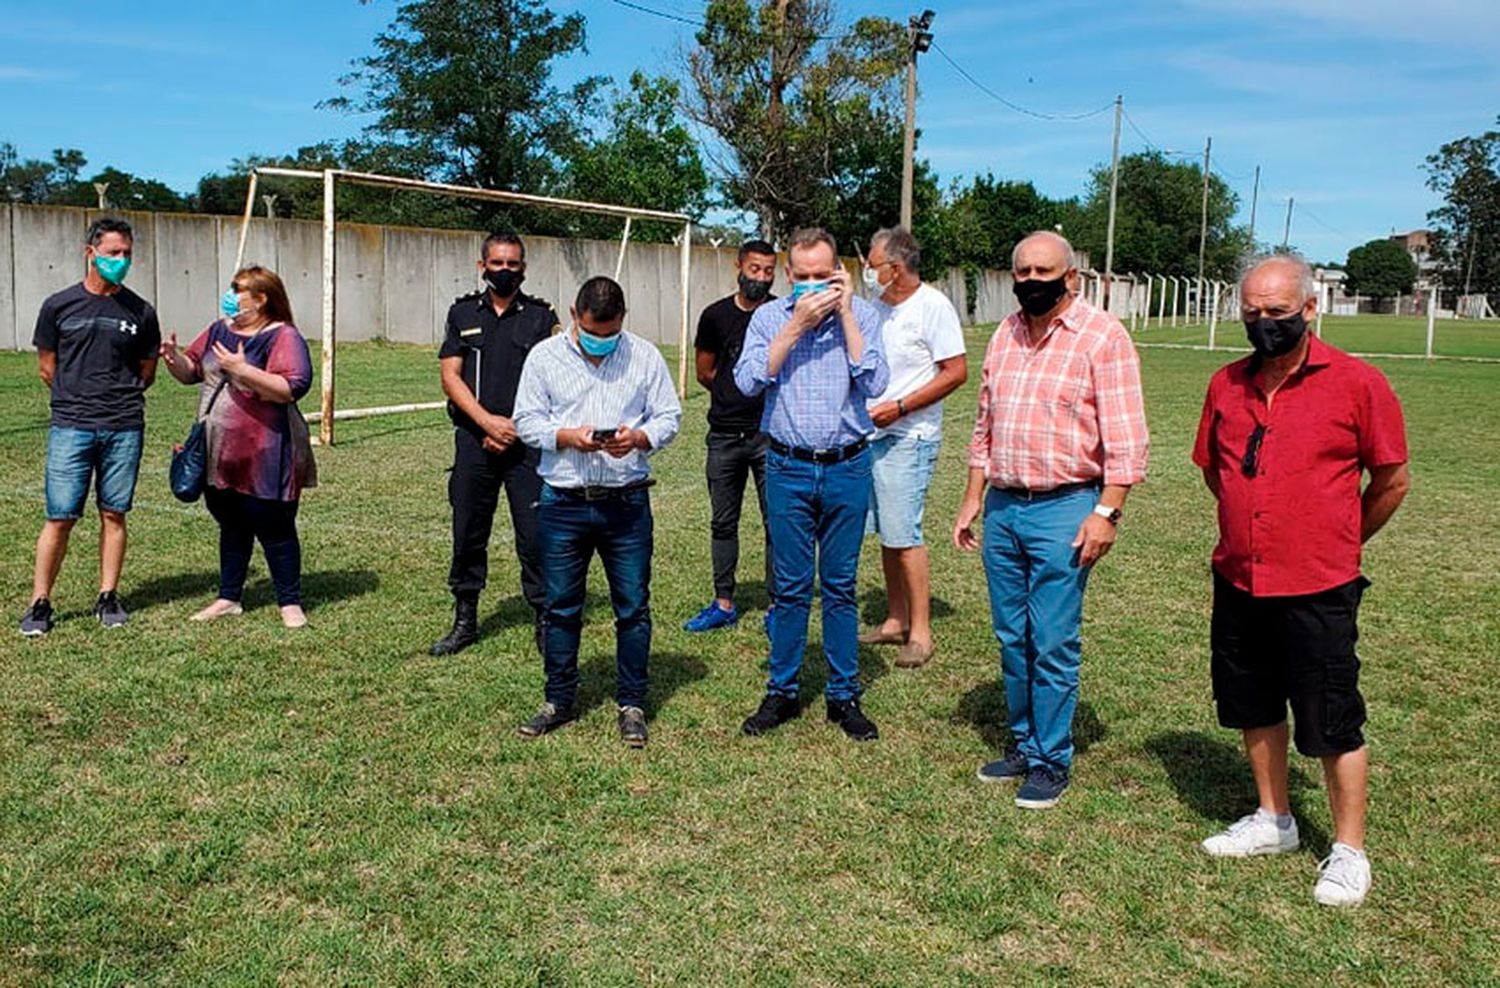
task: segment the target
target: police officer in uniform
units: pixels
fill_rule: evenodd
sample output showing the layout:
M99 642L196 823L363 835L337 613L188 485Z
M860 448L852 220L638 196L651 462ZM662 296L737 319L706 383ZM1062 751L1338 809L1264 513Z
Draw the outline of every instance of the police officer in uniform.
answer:
M520 442L511 418L522 366L531 348L560 329L556 314L547 302L519 292L526 270L524 244L516 233L491 233L483 243L478 267L487 289L457 298L447 314L444 341L440 350L441 381L455 429L455 455L449 483L449 498L453 513L453 552L449 583L456 602L452 631L432 645L430 653L438 656L455 654L479 640L477 602L486 583L488 543L502 486L507 496L521 571L522 592L536 615L538 641L545 594L537 551L535 506L539 496L538 451Z

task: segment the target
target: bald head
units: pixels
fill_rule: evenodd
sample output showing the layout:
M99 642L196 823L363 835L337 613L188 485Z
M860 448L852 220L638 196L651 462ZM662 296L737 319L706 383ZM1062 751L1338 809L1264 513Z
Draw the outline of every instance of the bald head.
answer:
M1248 321L1264 316L1274 319L1289 317L1300 311L1309 321L1316 316L1316 284L1310 268L1304 260L1294 255L1278 255L1254 261L1247 269L1240 282L1242 317Z
M1076 256L1070 243L1057 232L1044 230L1034 232L1023 238L1015 247L1012 254L1012 271L1018 278L1030 278L1053 279L1077 267Z

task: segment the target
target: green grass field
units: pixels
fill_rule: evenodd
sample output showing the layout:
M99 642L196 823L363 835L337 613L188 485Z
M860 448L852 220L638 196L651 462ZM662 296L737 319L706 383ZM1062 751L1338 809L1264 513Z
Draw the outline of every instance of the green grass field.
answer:
M1225 862L1204 857L1196 842L1255 805L1235 735L1215 727L1207 674L1208 568L1214 512L1187 455L1208 375L1228 354L1146 349L1143 360L1153 443L1151 481L1131 496L1117 549L1096 572L1089 590L1075 785L1056 811L1027 814L971 773L997 750L1004 719L980 562L954 552L946 538L962 485L974 383L950 401L946 444L929 503L939 657L922 671L896 670L883 650L865 649L866 705L884 736L856 747L813 711L769 738L743 739L737 725L761 697L765 663L757 522L751 509L742 569L754 613L738 629L699 639L678 629L709 597L708 509L702 474L705 396L693 392L679 441L659 456L651 747L632 753L614 739L612 635L597 565L583 653L585 717L559 734L525 744L512 731L539 703L541 683L504 523L498 527L484 643L451 660L424 655L448 622L446 474L452 443L441 412L346 423L337 446L319 451L323 484L302 507L310 628L283 631L258 560L242 617L207 627L185 623L216 587L216 529L200 505L180 506L166 492L167 449L189 426L192 393L164 376L150 395L148 440L123 591L134 616L124 631L105 632L90 620L97 520L81 522L55 598L64 620L44 641L0 633L0 985L485 985L1500 984L1500 772L1494 756L1499 665L1500 366L1384 361L1407 410L1416 488L1368 552L1362 645L1373 764L1370 845L1376 883L1365 909L1338 913L1312 904L1315 864L1329 843L1329 820L1316 763L1295 759L1292 790L1309 847L1283 858ZM25 607L41 504L46 402L29 354L0 354L0 579L8 622ZM342 407L433 398L437 373L432 351L369 344L341 350ZM867 618L879 613L878 552L867 542L861 580ZM814 697L824 674L814 658L803 683ZM970 334L975 370L984 336Z
M1371 315L1328 317L1323 321L1323 339L1348 351L1373 354L1424 355L1426 345L1426 318ZM1492 359L1500 362L1500 321L1437 320L1434 327L1434 352L1437 356ZM1154 315L1149 326L1136 335L1141 342L1204 345L1208 344L1208 327L1204 324L1172 326L1169 316L1164 327L1158 328ZM1242 325L1233 319L1220 321L1216 330L1216 345L1249 350Z

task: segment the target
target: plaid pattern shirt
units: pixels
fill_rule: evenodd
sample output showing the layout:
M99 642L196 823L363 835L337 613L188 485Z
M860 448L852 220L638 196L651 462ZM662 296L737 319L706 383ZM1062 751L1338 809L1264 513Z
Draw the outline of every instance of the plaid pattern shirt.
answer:
M1149 443L1140 382L1138 357L1127 332L1116 318L1078 298L1049 325L1041 342L1031 345L1023 313L1013 313L998 326L989 343L982 366L978 413L969 450L969 466L983 470L990 486L1041 491L1072 483L1098 481L1108 484L1133 485L1145 480Z

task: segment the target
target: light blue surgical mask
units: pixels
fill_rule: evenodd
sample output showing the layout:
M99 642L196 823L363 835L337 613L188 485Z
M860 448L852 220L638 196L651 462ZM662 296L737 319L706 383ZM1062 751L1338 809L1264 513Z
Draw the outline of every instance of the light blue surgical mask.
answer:
M221 312L227 318L232 320L240 314L240 309L238 293L232 288L226 290L221 299Z
M578 327L578 339L580 347L586 355L597 357L606 357L615 351L620 341L620 333L605 337L592 334Z
M124 280L131 265L131 258L127 256L113 257L95 254L94 259L95 269L103 280L113 285L120 285Z
M826 291L829 287L829 282L825 280L817 281L794 282L791 287L791 298L794 303L804 295Z

